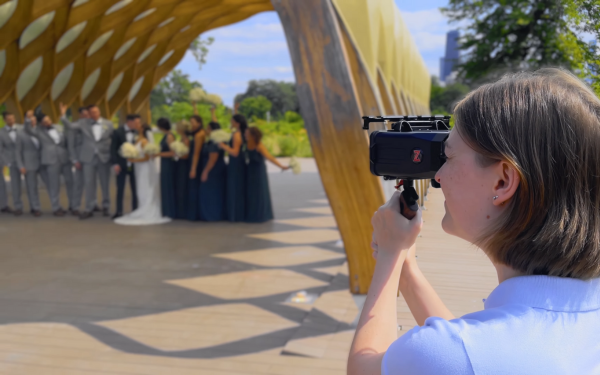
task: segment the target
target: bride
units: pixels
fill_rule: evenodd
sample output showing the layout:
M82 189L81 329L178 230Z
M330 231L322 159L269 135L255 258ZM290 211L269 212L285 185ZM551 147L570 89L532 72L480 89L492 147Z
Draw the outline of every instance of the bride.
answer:
M128 159L128 161L136 164L134 170L136 182L136 190L138 198L138 208L129 214L125 215L114 220L115 224L140 226L143 225L154 225L168 223L172 219L162 216L159 173L155 161L151 157L144 154L144 147L152 140L152 134L148 125L143 125L138 129L139 139L135 145L138 151L139 159Z

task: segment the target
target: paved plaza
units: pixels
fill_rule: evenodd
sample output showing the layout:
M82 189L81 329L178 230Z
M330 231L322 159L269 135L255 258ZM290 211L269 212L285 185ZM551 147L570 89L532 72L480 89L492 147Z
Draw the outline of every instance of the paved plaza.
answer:
M100 216L83 222L71 217L55 218L47 214L41 218L0 216L0 374L283 374L345 374L346 359L353 334L352 325L358 313L357 302L348 291L348 274L339 234L314 164L305 160L305 173L297 176L287 173L270 173L276 221L264 224L196 223L176 221L166 225L149 227L121 227ZM442 232L443 198L441 191L432 189L428 198L424 229L418 243L418 258L423 270L448 306L457 315L481 309L482 301L497 284L494 270L479 250ZM398 301L401 334L416 324L401 297Z

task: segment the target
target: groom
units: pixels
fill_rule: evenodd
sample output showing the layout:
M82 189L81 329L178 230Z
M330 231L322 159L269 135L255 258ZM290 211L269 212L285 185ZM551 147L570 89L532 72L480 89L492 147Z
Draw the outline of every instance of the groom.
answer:
M130 186L132 197L132 210L137 209L138 204L136 188L136 184L133 164L129 162L119 154L119 150L124 143L128 143L135 144L136 133L141 129L141 119L139 115L131 114L126 116L126 123L114 132L111 145L111 163L116 174L117 190L117 199L116 197L117 210L113 217L113 220L123 215L123 203L126 180L129 175Z

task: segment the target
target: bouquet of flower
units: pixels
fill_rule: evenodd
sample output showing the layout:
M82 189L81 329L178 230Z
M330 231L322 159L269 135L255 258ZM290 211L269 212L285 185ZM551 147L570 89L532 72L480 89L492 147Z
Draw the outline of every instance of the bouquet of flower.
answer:
M219 129L211 131L210 136L208 139L212 141L217 144L222 143L228 143L231 139L231 134L222 129Z
M297 175L301 173L301 166L297 159L294 157L293 156L290 160L289 165L292 170L293 173Z
M143 150L145 155L152 156L157 155L159 152L160 154L160 148L159 146L152 142L148 142L144 147Z
M199 102L203 102L206 98L207 97L207 93L201 88L195 88L191 90L190 89L189 96L190 100L197 103Z
M123 143L119 150L119 152L120 156L126 159L135 159L139 157L138 149L132 144L128 142L124 142L126 143Z
M185 156L189 154L189 147L184 144L183 142L179 141L175 141L170 144L170 148L175 154L178 158L184 157Z

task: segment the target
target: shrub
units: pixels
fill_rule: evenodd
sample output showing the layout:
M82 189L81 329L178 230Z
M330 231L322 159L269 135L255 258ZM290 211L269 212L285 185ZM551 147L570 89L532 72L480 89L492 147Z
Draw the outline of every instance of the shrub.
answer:
M289 135L279 136L278 143L280 150L280 155L285 157L290 156L294 156L298 148L298 141L296 137Z
M303 120L300 114L297 113L292 111L287 111L284 116L285 121L289 123L294 123L303 121Z

